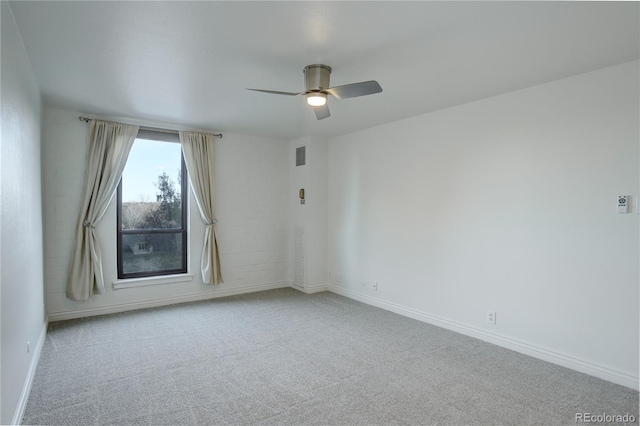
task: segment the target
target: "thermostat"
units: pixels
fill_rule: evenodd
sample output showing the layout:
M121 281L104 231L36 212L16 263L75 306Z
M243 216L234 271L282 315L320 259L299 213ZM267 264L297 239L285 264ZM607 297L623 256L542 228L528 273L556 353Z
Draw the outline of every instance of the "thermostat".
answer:
M628 213L629 211L629 196L625 195L619 195L618 198L617 207L618 213Z

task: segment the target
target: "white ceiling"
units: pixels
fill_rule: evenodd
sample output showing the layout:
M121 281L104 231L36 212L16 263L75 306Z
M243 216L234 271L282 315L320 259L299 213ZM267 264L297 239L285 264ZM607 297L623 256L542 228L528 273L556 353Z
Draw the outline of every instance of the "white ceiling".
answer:
M10 3L44 97L45 104L99 115L151 120L213 130L291 139L308 135L333 136L637 59L639 55L639 2L185 2L11 2ZM332 66L331 84L338 85L374 79L384 88L381 94L343 100L330 99L331 117L319 122L302 97L286 97L247 91L246 87L286 91L304 90L303 66L320 62Z

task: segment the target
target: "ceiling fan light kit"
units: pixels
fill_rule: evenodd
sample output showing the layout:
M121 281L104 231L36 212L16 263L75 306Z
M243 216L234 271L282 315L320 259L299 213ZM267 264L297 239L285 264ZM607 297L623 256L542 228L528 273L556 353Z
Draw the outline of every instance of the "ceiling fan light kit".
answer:
M314 92L306 95L307 104L311 106L322 106L326 104L327 100L327 95L323 93L319 92Z
M343 99L368 95L382 92L382 88L377 82L373 80L333 87L329 87L330 81L331 67L321 64L312 64L304 67L303 71L305 78L305 92L287 92L257 89L247 89L249 90L281 95L294 96L304 94L308 105L312 106L318 120L321 120L330 116L330 114L327 103L327 95L331 95L339 99Z

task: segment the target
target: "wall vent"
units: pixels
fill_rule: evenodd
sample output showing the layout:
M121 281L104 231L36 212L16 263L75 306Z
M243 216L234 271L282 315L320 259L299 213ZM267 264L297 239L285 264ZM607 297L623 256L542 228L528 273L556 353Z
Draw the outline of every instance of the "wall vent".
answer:
M306 146L303 146L296 148L296 166L302 166L306 164Z

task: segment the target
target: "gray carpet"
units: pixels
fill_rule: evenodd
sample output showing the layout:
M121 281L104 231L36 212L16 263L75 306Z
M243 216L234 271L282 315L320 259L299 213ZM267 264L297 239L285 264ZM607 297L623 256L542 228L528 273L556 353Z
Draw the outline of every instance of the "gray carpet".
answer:
M292 289L282 289L206 301L50 324L23 421L24 424L105 425L183 425L246 424L267 425L346 424L350 425L487 424L575 424L575 413L633 414L638 422L638 392L502 348L329 293L307 295Z

